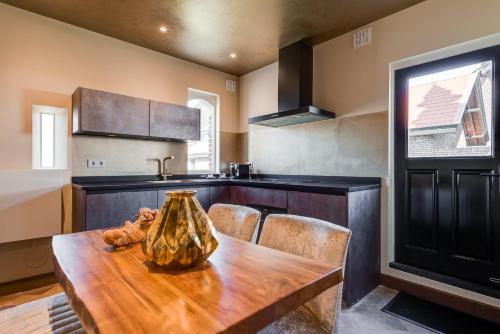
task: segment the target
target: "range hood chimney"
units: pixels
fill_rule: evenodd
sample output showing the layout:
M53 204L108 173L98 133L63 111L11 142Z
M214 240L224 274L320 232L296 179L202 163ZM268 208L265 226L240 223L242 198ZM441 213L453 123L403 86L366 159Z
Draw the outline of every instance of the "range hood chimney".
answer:
M335 118L335 113L320 109L316 107L312 106L313 70L313 52L312 47L302 42L296 42L280 49L279 54L278 103L278 112L271 114L249 118L249 124L255 124L276 127L280 127L317 121L322 120Z

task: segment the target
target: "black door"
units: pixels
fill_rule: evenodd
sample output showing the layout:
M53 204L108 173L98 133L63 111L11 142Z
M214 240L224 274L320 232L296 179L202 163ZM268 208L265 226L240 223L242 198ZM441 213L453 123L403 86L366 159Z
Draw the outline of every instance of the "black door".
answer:
M405 264L445 275L494 287L500 287L500 196L499 192L500 154L498 142L499 119L498 114L499 79L500 47L492 47L399 70L395 74L395 207L396 229L396 262Z

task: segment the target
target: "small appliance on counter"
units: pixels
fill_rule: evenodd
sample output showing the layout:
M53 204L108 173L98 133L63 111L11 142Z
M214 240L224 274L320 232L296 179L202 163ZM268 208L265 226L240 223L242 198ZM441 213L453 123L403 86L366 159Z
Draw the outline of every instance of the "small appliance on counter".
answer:
M251 177L251 172L253 165L252 163L248 162L244 163L241 163L237 164L237 173L236 178L241 179L250 179Z
M229 177L235 179L233 178L240 179L250 179L251 177L253 167L253 163L249 162L241 163L230 162L229 165Z
M229 165L229 171L228 176L230 179L234 179L236 177L237 173L237 163L235 162L230 162Z

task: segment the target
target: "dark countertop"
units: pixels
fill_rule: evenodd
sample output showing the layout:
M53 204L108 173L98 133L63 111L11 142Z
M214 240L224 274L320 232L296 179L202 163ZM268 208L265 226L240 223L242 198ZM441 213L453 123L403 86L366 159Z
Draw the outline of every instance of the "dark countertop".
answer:
M334 176L314 176L292 175L254 175L252 179L210 179L204 178L200 175L177 175L173 176L167 181L158 181L157 176L122 176L100 177L73 177L73 187L79 189L89 191L100 191L155 188L159 189L168 188L176 188L210 186L225 186L223 185L258 187L275 189L303 191L316 193L339 194L371 189L380 188L381 184L381 179L376 177L356 177Z

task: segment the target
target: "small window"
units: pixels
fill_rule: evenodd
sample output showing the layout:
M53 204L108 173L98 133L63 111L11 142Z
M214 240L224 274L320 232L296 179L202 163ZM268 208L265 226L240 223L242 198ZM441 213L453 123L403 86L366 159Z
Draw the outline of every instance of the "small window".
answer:
M408 158L492 156L491 142L492 116L492 61L487 61L410 78L408 82Z
M200 141L190 141L188 144L188 171L191 173L217 173L219 169L219 145L218 114L219 96L217 95L192 89L188 89L188 106L194 108L200 109Z
M40 115L40 168L55 168L55 114L51 113L45 113L41 112Z
M67 151L68 146L67 123L67 113L66 109L47 106L34 105L32 109L32 165L33 169L66 169L68 156Z

